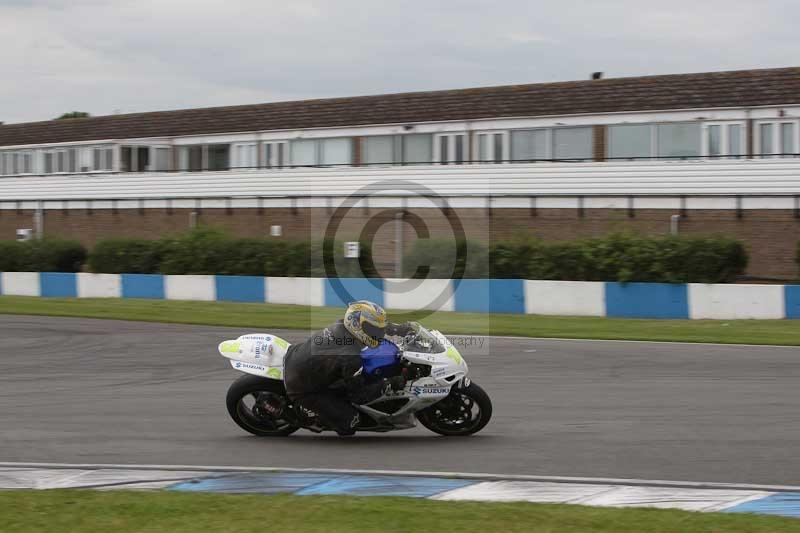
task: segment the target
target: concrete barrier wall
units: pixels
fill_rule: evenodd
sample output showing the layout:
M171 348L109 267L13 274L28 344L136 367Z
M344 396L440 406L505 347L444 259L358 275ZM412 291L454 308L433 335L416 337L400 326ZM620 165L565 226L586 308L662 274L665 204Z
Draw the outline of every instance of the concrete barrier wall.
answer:
M532 314L574 316L602 316L606 315L605 304L605 284L594 282L527 280L525 284L525 313Z
M786 290L783 286L773 285L734 285L688 284L688 293L690 318L697 319L715 319L719 318L742 319L778 319L786 317Z
M289 304L342 307L352 300L368 299L392 309L435 309L460 312L688 319L800 319L800 285L753 285L586 282L498 279L437 280L285 278L248 276L107 274L30 272L1 272L0 277L0 295L94 298L137 298Z

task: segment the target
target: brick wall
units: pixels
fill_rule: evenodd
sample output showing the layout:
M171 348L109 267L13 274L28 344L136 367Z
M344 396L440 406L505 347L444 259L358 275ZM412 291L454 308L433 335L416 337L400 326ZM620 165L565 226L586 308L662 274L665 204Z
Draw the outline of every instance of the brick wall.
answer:
M448 238L454 234L450 222L459 221L468 239L484 241L504 239L523 234L532 234L546 240L562 240L601 235L611 231L629 229L648 234L666 234L669 230L670 216L678 212L669 210L636 209L632 218L626 209L585 209L582 214L578 209L495 209L469 208L443 212L437 209L408 209L403 220L403 241L408 245L415 237L414 225L426 228L431 236ZM353 209L342 219L335 210L320 208L293 210L289 208L231 209L204 208L197 213L198 224L225 228L236 236L268 236L271 225L282 225L283 238L322 238L326 233L334 216L342 221L335 237L342 239L356 239L365 230L365 236L372 234L384 245L375 247L376 262L385 275L393 274L392 267L397 209ZM691 210L680 222L680 233L685 234L726 234L747 242L751 257L748 272L750 276L788 280L797 279L798 272L794 257L800 234L800 222L791 210L745 210L738 218L735 210ZM45 211L44 234L76 238L90 246L99 239L114 236L154 238L167 233L183 232L190 227L192 209L148 209L140 211L136 209L103 210L55 209ZM14 239L16 228L34 228L33 210L0 210L0 239Z

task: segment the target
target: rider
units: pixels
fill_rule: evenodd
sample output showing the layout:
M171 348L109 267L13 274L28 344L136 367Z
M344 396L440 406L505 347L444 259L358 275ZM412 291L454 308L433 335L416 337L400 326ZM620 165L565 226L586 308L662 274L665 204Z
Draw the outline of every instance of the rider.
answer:
M370 301L362 300L349 304L343 319L314 334L304 342L291 345L284 360L284 379L289 398L305 409L315 412L324 424L332 428L340 435L352 435L359 422L359 413L350 402L361 404L374 400L390 390L401 390L405 385L405 380L401 375L369 383L360 371L361 365L361 350L377 347L387 332L392 335L406 333L409 326L387 323L387 315L382 307ZM337 394L331 388L341 388L346 394Z

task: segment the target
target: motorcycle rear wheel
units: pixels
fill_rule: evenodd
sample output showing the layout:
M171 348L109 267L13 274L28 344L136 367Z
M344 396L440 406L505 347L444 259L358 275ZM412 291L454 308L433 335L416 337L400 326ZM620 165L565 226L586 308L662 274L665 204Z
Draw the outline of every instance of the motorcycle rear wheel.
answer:
M226 398L226 406L231 417L238 426L252 434L259 436L287 436L297 431L299 427L282 418L275 418L262 408L263 402L272 397L280 397L285 405L288 401L284 385L281 381L248 374L244 374L232 383L228 390Z
M446 398L416 413L416 417L423 426L436 433L446 436L466 436L476 433L485 427L491 419L492 413L492 403L486 392L479 386L473 382L467 387L454 387Z

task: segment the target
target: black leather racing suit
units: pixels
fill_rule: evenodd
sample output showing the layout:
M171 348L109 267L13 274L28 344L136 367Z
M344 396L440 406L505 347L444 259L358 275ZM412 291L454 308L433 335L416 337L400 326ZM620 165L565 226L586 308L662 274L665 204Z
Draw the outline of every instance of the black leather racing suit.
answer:
M352 434L359 421L359 413L350 402L366 403L380 396L386 385L382 380L370 383L361 375L353 376L362 366L360 353L365 345L351 335L341 320L320 331L316 332L304 342L290 346L284 360L284 379L287 392L291 400L318 414L323 423L333 428L341 435Z

